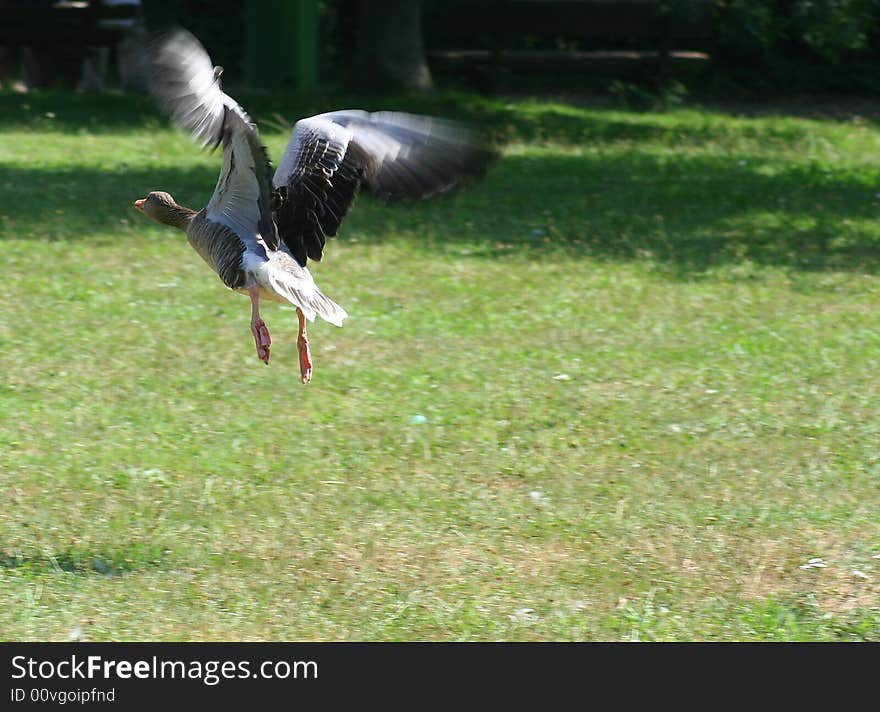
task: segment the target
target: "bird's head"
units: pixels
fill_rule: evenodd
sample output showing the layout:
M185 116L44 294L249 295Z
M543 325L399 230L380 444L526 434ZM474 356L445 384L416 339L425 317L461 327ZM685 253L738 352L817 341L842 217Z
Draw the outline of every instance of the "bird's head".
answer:
M187 223L194 213L191 209L180 206L169 193L162 191L152 191L145 198L134 201L133 206L157 222L185 229Z

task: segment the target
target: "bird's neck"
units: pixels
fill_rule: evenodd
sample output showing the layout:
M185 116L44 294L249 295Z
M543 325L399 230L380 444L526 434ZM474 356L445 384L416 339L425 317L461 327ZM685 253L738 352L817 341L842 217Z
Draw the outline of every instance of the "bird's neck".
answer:
M191 221L197 213L193 210L184 206L178 205L174 205L165 212L162 217L162 222L170 226L186 231Z

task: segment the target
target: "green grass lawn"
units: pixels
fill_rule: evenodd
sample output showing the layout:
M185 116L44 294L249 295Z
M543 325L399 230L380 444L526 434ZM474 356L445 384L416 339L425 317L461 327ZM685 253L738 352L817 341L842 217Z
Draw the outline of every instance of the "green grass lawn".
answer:
M558 640L880 640L880 123L869 117L687 109L639 114L599 106L453 95L415 101L318 98L306 102L240 94L276 160L287 140L284 120L347 104L437 112L472 118L504 146L504 157L484 182L426 204L386 207L363 195L314 272L323 290L351 313L343 329L317 323L310 331L316 372L309 386L299 384L295 312L274 304L263 311L273 337L272 364L265 368L254 355L247 299L226 290L179 235L133 211L131 201L161 187L196 209L206 204L219 172L219 156L201 153L142 97L0 93L0 492L0 639L63 639L78 625L87 640L327 639Z

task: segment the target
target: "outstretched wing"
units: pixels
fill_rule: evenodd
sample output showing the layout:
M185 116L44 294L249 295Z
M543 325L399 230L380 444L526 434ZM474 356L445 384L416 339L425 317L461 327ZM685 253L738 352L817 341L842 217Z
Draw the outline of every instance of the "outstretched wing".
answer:
M205 49L194 36L182 29L177 29L156 42L152 56L153 90L162 105L176 123L191 133L194 139L204 147L223 145L223 166L214 193L206 209L207 219L229 226L244 240L251 241L259 234L270 248L278 249L279 241L272 215L271 166L265 148L261 143L257 129L243 109L220 88L220 76L223 68L213 66Z
M374 195L384 199L421 199L450 189L468 178L483 173L497 154L459 124L438 118L390 112L369 113L357 109L322 114L298 121L273 178L278 203L275 214L279 237L303 266L308 258L320 261L327 236L335 235L361 184Z

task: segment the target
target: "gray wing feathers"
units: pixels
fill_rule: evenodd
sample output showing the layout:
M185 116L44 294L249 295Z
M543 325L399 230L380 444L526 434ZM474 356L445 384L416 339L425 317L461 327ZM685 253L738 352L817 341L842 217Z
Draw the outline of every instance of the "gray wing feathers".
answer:
M423 198L450 189L467 178L482 173L496 156L494 149L481 143L473 133L455 122L437 118L396 112L369 112L358 110L343 110L319 115L297 122L290 142L273 180L274 186L288 185L309 171L307 146L323 142L338 146L344 155L350 147L358 150L359 155L355 160L363 173L363 182L370 191L384 198Z
M317 168L329 179L338 168L345 155L352 134L340 125L325 120L320 116L299 120L295 125L291 138L273 177L273 184L276 188L288 185L292 182L301 179L303 175Z
M207 218L229 226L243 239L249 242L259 234L269 248L277 249L279 244L271 209L272 204L269 162L255 129L234 109L226 112L224 123L223 150L223 166L213 195L207 207Z
M272 181L282 203L275 213L279 237L302 265L307 258L321 260L326 237L335 235L361 183L373 194L386 199L421 199L447 190L484 171L496 156L494 150L482 144L465 128L453 122L430 117L391 112L368 113L360 110L345 110L318 115L298 121Z
M230 97L222 91L219 80L220 68L214 68L206 51L196 38L184 30L179 29L167 35L155 45L153 53L153 90L162 105L176 123L189 132L203 147L223 145L223 168L207 211L207 219L219 221L232 229L245 241L255 243L260 235L270 248L277 249L279 243L271 211L271 167L257 130L244 110Z
M203 146L217 145L221 142L226 101L234 103L221 89L209 57L197 39L185 30L179 29L163 37L154 44L152 55L153 84L152 88L161 105L177 124L190 132L195 140Z

